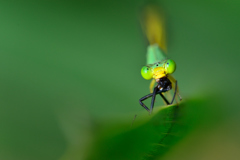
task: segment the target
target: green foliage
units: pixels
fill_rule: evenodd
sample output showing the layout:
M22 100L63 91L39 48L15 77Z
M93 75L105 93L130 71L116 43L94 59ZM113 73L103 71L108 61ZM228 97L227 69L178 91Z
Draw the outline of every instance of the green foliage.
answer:
M98 133L94 139L93 145L88 154L87 159L122 159L137 160L141 159L145 160L149 159L161 159L177 143L183 141L190 133L203 125L206 127L211 127L212 125L217 123L222 119L220 110L215 110L215 107L205 110L212 105L208 103L210 99L193 99L181 103L178 105L174 105L162 107L155 107L153 115L148 115L147 112L140 113L136 118L132 126L129 116L125 116L121 121L113 119L109 119L104 122L98 122L95 126L94 132Z
M94 131L98 133L96 138L95 136L94 145L91 150L87 159L127 159L131 160L146 159L153 159L160 155L162 155L167 152L169 148L181 139L182 139L187 132L186 126L183 122L186 118L184 112L185 108L198 103L188 102L188 106L185 106L185 103L181 103L177 105L168 106L160 108L155 106L153 115L149 115L146 111L137 116L131 127L131 121L129 121L129 117L127 117L128 121L122 119L121 123L116 121L111 125L107 125L110 121L114 121L114 119L109 119L107 124L101 123L100 127Z
M240 6L237 1L226 1L200 0L194 1L186 0L160 1L166 12L167 30L168 57L175 60L177 68L173 75L178 81L179 89L184 101L178 108L171 106L162 109L155 107L151 116L138 103L139 98L149 93L149 83L141 77L140 70L146 62L146 52L148 44L144 40L138 19L137 9L143 4L137 0L133 1L126 0L120 1L105 0L101 1L24 1L0 1L0 113L0 149L0 159L25 160L59 159L63 160L106 159L149 159L186 160L239 159L240 133L239 81L240 77L239 70L239 28ZM163 106L162 100L157 96L156 106ZM132 126L132 121L136 112L137 116Z
M131 121L127 123L123 124L117 124L117 122L114 126L107 128L102 128L100 133L96 140L93 151L90 155L90 159L134 159L141 159L144 157L148 157L150 152L151 152L158 148L158 146L162 146L166 145L164 142L164 138L168 135L172 128L176 120L177 116L178 108L175 106L170 106L162 109L156 112L152 115L150 117L146 111L145 116L137 116L135 121L133 123L132 127L130 127ZM117 132L118 133L114 132L116 125L119 131ZM139 121L144 121L140 124Z

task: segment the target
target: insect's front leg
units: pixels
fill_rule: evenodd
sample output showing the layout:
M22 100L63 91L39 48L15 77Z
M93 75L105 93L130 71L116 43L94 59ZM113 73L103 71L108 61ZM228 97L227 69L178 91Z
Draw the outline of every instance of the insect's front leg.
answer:
M143 97L139 100L140 105L143 107L151 114L152 110L154 106L155 99L158 89L159 88L155 87L153 93L147 95ZM152 97L151 105L150 109L141 101L143 101L151 97Z
M166 104L169 105L170 104L163 94L161 93L164 93L160 90L156 93L158 94L162 97Z
M153 89L155 90L153 92L152 99L150 109L150 114L151 114L153 109L156 95L158 90L159 90L157 86Z
M143 101L151 97L152 97L153 93L152 93L150 94L149 94L139 99L139 102L141 106L149 112L150 112L149 108L141 101Z

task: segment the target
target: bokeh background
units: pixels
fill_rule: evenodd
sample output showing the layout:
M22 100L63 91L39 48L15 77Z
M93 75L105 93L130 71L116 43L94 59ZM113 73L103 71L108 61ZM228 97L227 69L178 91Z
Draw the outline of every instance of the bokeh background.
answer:
M126 114L134 114L143 110L138 101L143 96L149 92L149 81L144 80L140 74L140 69L145 63L146 48L148 44L141 29L139 21L139 9L144 5L145 1L133 0L112 1L108 0L96 1L14 1L0 0L0 159L6 160L57 159L86 159L89 149L94 144L92 140L97 133L94 129L94 121L115 117L122 117ZM177 69L174 75L178 81L182 97L186 101L193 98L207 99L208 105L205 109L207 113L209 106L221 112L221 119L205 130L202 128L196 131L165 155L165 159L175 159L180 157L184 159L238 159L240 154L239 123L240 118L239 93L239 75L240 15L240 2L236 0L229 1L221 0L200 0L194 1L188 0L176 1L158 0L159 4L165 9L167 29L168 55L177 62ZM164 105L159 98L158 105Z

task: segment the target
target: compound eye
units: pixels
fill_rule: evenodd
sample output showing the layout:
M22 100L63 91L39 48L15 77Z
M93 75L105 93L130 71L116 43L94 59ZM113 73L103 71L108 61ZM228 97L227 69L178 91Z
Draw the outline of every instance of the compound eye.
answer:
M167 74L171 74L175 71L176 67L176 65L174 61L170 59L168 59L165 63L165 67L164 67L166 71Z
M153 78L153 76L152 71L150 67L144 66L143 68L142 66L141 73L142 77L147 80L149 80Z

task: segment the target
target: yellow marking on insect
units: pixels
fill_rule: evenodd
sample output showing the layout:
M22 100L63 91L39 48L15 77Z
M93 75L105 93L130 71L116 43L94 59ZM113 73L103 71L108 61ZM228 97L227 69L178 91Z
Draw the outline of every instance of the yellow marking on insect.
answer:
M158 79L162 78L162 77L166 76L165 71L166 70L162 67L156 67L158 68L154 68L153 71L153 78Z
M150 93L153 93L153 89L155 86L156 80L155 79L151 79L153 80L151 81L149 89L150 89Z

